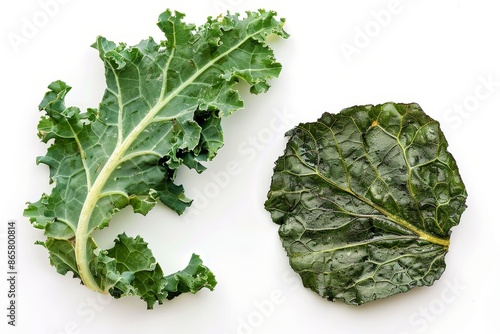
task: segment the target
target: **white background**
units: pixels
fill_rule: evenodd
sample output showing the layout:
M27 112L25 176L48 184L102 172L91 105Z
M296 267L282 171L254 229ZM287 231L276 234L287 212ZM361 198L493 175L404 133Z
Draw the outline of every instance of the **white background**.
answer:
M495 164L500 121L500 24L497 1L467 0L272 1L214 0L182 1L125 1L25 0L0 3L1 47L1 149L2 179L0 220L4 227L9 219L17 220L19 245L18 310L17 328L6 326L7 287L5 278L0 283L2 327L9 332L53 334L117 332L128 333L149 332L229 334L244 333L419 333L490 332L497 327L499 289L498 238L498 168ZM177 179L196 202L180 217L159 204L146 218L124 210L113 219L110 227L96 235L102 248L110 247L117 233L143 236L167 274L185 267L192 252L198 253L215 273L219 283L213 293L205 289L196 295L185 295L150 310L138 298L112 299L98 296L70 277L58 275L49 264L46 251L33 243L42 238L41 231L32 228L22 213L26 201L35 201L50 188L46 165L35 165L35 157L44 154L47 147L37 139L38 105L49 83L59 78L74 87L66 103L84 108L97 106L104 88L103 67L96 51L89 47L98 35L133 45L151 35L158 41L162 36L156 25L157 16L167 7L186 13L186 21L201 25L206 18L228 10L241 12L261 8L272 9L287 20L286 29L292 37L270 42L284 69L267 94L255 96L242 90L245 108L224 121L225 145L203 175L183 170ZM302 121L315 121L324 111L335 112L353 105L389 102L418 102L429 115L440 121L469 192L468 207L459 226L454 228L445 273L432 287L418 289L358 307L328 302L303 287L289 265L270 216L263 208L274 162L284 149L284 132ZM1 229L1 262L6 263L6 226Z

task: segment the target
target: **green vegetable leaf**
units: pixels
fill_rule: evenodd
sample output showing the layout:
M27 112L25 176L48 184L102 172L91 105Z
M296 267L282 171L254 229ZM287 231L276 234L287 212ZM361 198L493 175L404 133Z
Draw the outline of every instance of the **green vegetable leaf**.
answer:
M279 234L293 269L300 274L304 285L328 300L341 300L348 304L360 304L406 291L415 287L432 285L445 270L444 258L449 246L450 229L458 224L465 207L467 194L454 158L447 150L448 144L437 122L425 114L417 104L403 104L388 103L381 105L357 106L345 109L337 114L326 113L316 122L301 124L287 133L290 138L283 155L277 160L265 207L271 214L273 221L280 225Z
M204 287L213 289L216 284L214 276L195 254L184 270L165 276L142 237L130 238L124 234L120 235L111 249L101 250L92 237L93 231L106 227L115 213L129 205L138 213L145 215L160 201L179 214L191 205L191 200L185 196L183 187L175 183L177 171L182 164L201 173L205 168L202 163L213 159L223 143L221 119L244 106L235 85L240 80L247 81L253 94L265 92L269 87L268 80L278 76L282 69L265 40L272 34L289 37L283 29L284 21L275 19L276 13L269 11L248 12L245 17L229 14L215 18L209 17L204 25L197 27L183 22L184 14L167 10L159 16L158 26L164 32L166 39L158 43L149 38L134 46L113 42L99 36L93 45L104 63L107 87L99 107L82 112L79 108L65 106L65 98L71 87L62 81L53 81L38 108L44 112L38 127L40 140L50 144L46 155L36 160L50 168L50 182L54 184L50 194L43 194L39 201L28 204L25 213L34 226L43 230L47 240L38 242L48 250L51 263L61 275L70 272L90 289L115 296L139 295L149 307L185 292L196 292Z

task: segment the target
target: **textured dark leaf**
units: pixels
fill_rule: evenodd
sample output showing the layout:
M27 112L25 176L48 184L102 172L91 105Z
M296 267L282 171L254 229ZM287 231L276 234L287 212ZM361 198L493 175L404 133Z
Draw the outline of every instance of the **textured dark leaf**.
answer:
M467 194L454 158L447 150L448 144L437 122L425 114L417 104L401 104L388 103L381 105L355 106L334 114L325 113L317 122L301 124L286 134L290 137L283 155L277 160L271 186L265 206L270 213L274 222L280 225L279 234L293 269L301 275L304 285L330 300L340 299L349 304L360 304L409 290L415 287L432 285L445 269L444 258L449 246L450 229L458 224L465 207Z
M281 67L265 40L271 34L288 37L283 30L284 20L276 20L274 11L247 12L247 16L229 15L209 19L200 28L183 22L184 14L167 10L160 15L158 25L167 38L159 43L150 38L132 46L98 37L94 45L105 65L106 89L99 107L83 113L76 107L66 107L65 98L72 87L61 81L53 81L38 108L45 112L38 126L39 136L43 142L50 143L47 154L36 161L50 168L50 181L54 186L50 194L43 194L39 202L29 203L25 213L36 228L43 229L47 240L39 243L48 250L51 263L61 275L70 271L91 289L118 297L126 295L138 295L147 302L149 309L156 302L172 298L183 292L196 292L205 286L212 290L216 283L213 275L202 263L198 256L194 256L186 269L166 277L143 240L120 235L112 249L101 251L92 236L93 231L106 227L115 213L129 205L138 213L145 215L160 201L180 215L192 202L185 196L183 186L174 183L179 166L185 165L199 172L204 170L203 162L213 159L224 142L220 119L243 107L243 103L234 85L240 80L246 81L253 93L265 92L269 87L267 81L279 75Z

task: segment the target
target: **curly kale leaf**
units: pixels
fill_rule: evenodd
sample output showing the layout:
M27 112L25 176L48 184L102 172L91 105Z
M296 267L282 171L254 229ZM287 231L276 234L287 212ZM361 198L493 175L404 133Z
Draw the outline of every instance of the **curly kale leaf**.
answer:
M276 12L268 11L248 12L245 17L230 14L208 19L200 28L183 22L184 14L167 10L159 16L158 25L167 38L158 43L149 38L134 46L118 43L99 37L93 46L104 63L107 86L99 107L82 113L77 107L65 106L65 98L71 87L61 81L54 81L39 106L44 113L38 127L40 139L50 145L47 154L36 161L50 167L50 180L54 185L50 194L43 194L39 201L28 204L25 214L35 227L42 229L47 239L39 243L48 250L51 263L61 275L70 272L90 289L115 296L139 295L151 309L154 304L189 291L194 293L205 287L213 290L216 283L214 276L195 254L186 269L166 277L141 237L131 238L123 234L118 237L113 248L106 250L100 249L92 237L93 231L106 227L114 214L129 205L137 212L145 215L160 201L180 215L192 202L184 194L183 186L174 183L178 169L182 164L201 172L206 168L201 163L212 159L223 144L221 118L243 107L243 102L234 86L240 79L248 82L252 93L258 94L269 90L268 80L278 76L282 69L265 40L272 34L289 37L283 29L284 21L275 19Z

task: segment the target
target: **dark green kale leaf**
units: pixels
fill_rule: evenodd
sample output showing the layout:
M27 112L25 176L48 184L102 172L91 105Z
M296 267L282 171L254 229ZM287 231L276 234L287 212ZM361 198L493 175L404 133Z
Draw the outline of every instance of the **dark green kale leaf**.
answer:
M432 285L441 275L445 269L444 257L448 251L451 228L459 223L460 218L466 207L467 194L454 158L447 150L448 144L437 122L425 114L417 104L403 104L388 103L380 105L355 106L334 114L326 113L316 122L301 124L286 134L290 137L283 155L277 160L265 207L271 214L273 221L280 225L279 234L293 269L301 276L303 284L329 300L338 300L357 305L410 290L415 287Z

